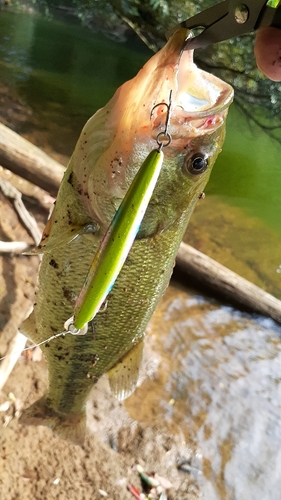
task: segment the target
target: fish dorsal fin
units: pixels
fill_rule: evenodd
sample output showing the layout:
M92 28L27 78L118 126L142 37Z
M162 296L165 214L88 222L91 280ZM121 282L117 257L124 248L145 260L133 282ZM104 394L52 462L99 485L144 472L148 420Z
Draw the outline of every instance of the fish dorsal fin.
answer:
M31 314L24 320L19 329L22 334L24 335L33 342L37 342L39 340L36 338L36 325L34 311L32 310Z
M143 346L143 340L140 340L114 367L107 372L111 389L113 393L118 400L123 400L130 396L135 389L137 382L139 374L139 370L142 358Z

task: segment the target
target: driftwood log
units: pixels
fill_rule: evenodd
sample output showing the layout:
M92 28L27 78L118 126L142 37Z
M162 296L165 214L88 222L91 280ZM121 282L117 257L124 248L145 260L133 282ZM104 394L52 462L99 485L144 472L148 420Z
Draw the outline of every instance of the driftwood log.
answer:
M275 320L281 323L281 301L219 263L213 259L200 252L189 245L182 243L178 252L176 262L180 269L207 288L213 290L221 296L244 307L271 317Z
M53 159L37 147L4 125L0 123L0 165L5 168L35 184L48 192L55 197L65 169L62 165Z
M277 299L238 275L190 246L182 243L178 253L176 263L188 276L231 301L242 306L271 317L281 323L281 302ZM0 124L0 165L44 189L55 196L58 190L65 168L38 148L2 124Z

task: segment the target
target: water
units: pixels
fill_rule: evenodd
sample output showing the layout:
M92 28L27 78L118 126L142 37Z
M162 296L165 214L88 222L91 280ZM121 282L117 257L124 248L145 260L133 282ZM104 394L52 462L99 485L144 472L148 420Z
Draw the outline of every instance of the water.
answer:
M193 291L187 291L175 285L170 286L152 320L146 343L146 368L149 374L125 404L131 416L136 419L158 427L164 433L183 435L183 458L188 457L188 468L186 474L196 477L203 500L279 500L281 483L280 468L281 420L281 380L280 376L281 356L280 328L272 320L246 314L207 298ZM190 452L190 442L194 447Z
M24 123L18 123L18 130L25 135L34 129L44 131L47 139L55 150L70 157L82 127L90 116L110 99L118 86L135 75L150 55L150 51L135 38L126 45L109 40L101 34L96 34L83 27L54 20L49 21L39 16L24 14L13 14L9 12L0 12L0 82L8 86L10 91L16 95L24 105L31 109L33 115L25 118ZM33 124L36 116L36 128ZM59 129L59 138L56 136Z
M280 341L281 330L270 320L240 312L193 291L171 286L152 320L146 344L147 371L142 383L126 404L129 414L137 420L155 425L162 431L180 435L187 443L194 442L196 451L190 459L190 475L195 475L203 498L207 500L257 500L277 500L281 497L279 469L281 436ZM10 122L18 131L49 151L70 156L85 120L108 100L121 83L134 75L150 56L150 52L135 40L122 44L111 41L84 28L54 20L50 22L38 16L0 12L0 83L23 104L16 123L13 114ZM227 138L206 191L207 197L198 204L186 237L189 243L281 298L280 274L281 198L279 192L281 181L281 146L272 140L260 129L249 123L236 107L232 106L227 125Z
M234 206L241 207L247 215L257 217L281 234L281 200L279 186L281 178L281 167L280 163L281 153L281 145L272 139L255 124L249 121L239 109L235 106L230 109L230 113L227 125L227 135L223 150L217 161L216 168L209 185L209 193L218 195L228 203Z

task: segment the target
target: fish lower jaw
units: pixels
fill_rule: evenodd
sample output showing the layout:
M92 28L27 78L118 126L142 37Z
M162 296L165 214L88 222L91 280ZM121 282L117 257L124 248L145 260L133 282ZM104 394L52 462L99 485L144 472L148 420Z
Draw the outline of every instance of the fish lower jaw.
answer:
M185 148L187 141L214 132L224 124L225 116L225 112L214 114L203 118L195 119L185 113L181 113L170 122L169 133L172 139L170 148L181 150ZM159 133L159 129L152 131L152 135L155 141Z

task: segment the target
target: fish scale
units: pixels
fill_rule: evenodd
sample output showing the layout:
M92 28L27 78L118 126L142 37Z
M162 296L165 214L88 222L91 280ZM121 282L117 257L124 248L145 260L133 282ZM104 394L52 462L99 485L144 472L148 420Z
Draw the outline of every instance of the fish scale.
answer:
M151 58L135 78L120 87L109 103L88 121L82 132L61 185L52 215L46 226L38 251L43 253L33 313L23 324L21 330L37 344L63 331L64 323L73 315L75 304L95 255L111 221L134 177L151 151L156 145L155 138L164 129L166 116L161 107L154 108L155 104L163 102L172 89L173 100L169 125L172 141L165 149L163 166L138 233L123 267L107 299L105 311L97 313L85 335L67 335L50 340L42 349L48 365L49 383L47 394L24 411L20 420L24 424L48 425L61 437L78 444L83 442L86 422L85 407L90 390L101 375L107 372L112 391L120 400L132 394L137 382L146 326L169 282L178 248L195 205L208 180L213 165L223 143L227 110L233 96L231 87L215 77L200 70L194 65L191 52L182 52L188 32L180 29L162 50ZM195 96L198 109L194 109L194 103L188 92Z

